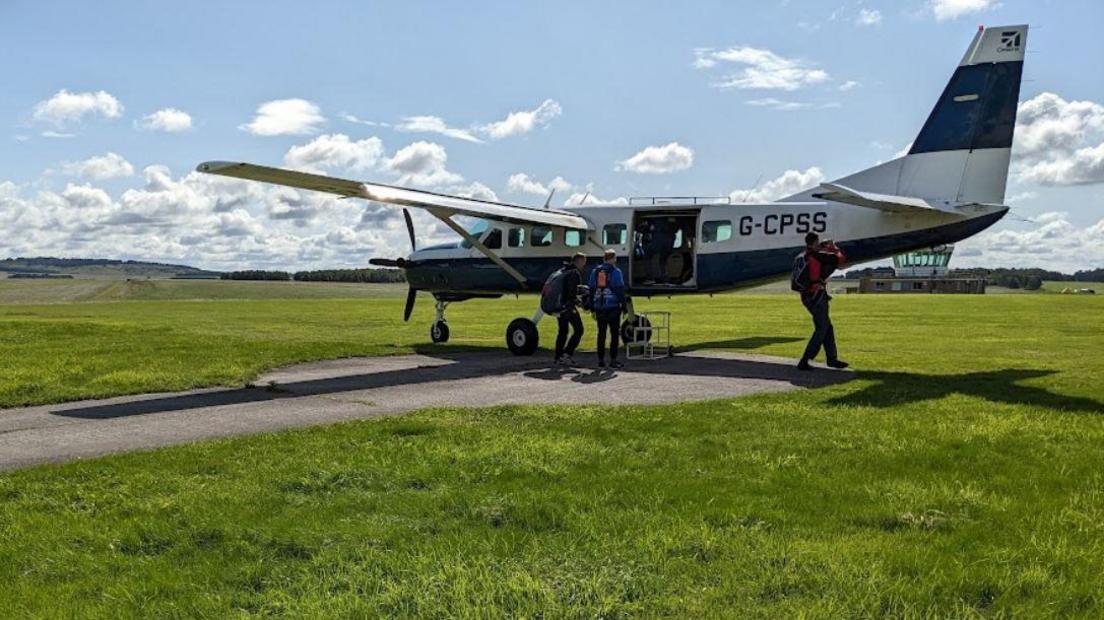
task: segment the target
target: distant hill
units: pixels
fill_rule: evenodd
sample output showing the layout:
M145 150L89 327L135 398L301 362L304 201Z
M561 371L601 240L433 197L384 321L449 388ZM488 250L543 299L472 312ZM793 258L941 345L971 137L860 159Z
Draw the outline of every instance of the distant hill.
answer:
M218 278L220 273L196 268L191 266L140 261L105 259L58 258L50 257L20 257L0 260L0 273L13 274L63 274L78 277L115 278Z

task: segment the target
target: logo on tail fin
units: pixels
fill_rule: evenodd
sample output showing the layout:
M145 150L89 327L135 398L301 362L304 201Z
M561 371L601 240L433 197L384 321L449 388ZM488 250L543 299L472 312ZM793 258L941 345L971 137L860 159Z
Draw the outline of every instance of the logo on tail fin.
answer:
M1018 51L1021 46L1021 33L1018 31L1005 31L1001 33L1001 46L996 49L999 52Z

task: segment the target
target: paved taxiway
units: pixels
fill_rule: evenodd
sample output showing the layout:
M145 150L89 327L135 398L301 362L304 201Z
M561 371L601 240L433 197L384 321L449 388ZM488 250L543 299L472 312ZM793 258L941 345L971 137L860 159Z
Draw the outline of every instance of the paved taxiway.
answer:
M628 368L600 373L591 367L572 371L550 370L547 356L519 357L485 352L344 359L304 364L269 372L255 382L255 387L219 388L0 410L0 470L48 462L60 462L118 452L153 448L212 438L270 431L401 413L428 407L460 406L473 407L512 404L655 404L723 398L820 386L850 380L851 373L822 369L808 374L795 370L793 360L758 355L694 352L662 360L630 362Z

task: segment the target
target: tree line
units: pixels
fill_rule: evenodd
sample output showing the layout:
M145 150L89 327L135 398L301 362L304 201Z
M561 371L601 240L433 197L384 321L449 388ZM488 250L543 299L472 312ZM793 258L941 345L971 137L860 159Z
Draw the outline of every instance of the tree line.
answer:
M275 270L243 270L223 273L220 279L229 280L282 281L338 282L351 283L396 283L406 281L399 269L375 268L364 269L336 269L290 272Z

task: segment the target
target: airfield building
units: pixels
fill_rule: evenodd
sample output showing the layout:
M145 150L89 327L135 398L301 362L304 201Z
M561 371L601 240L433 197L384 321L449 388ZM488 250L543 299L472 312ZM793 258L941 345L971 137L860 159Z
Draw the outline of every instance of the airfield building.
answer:
M860 279L858 293L936 293L981 294L985 293L986 283L983 278L949 277L949 263L953 250L953 244L927 250L910 252L895 256L893 260L894 266L892 274L878 274Z

